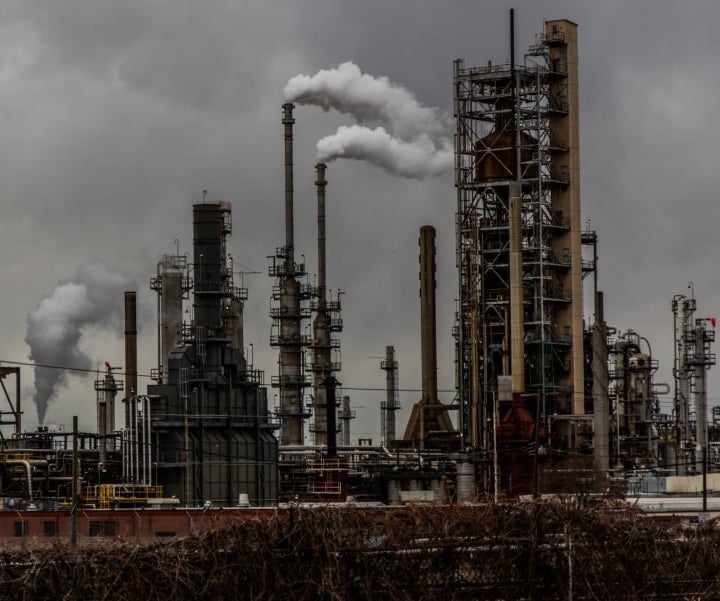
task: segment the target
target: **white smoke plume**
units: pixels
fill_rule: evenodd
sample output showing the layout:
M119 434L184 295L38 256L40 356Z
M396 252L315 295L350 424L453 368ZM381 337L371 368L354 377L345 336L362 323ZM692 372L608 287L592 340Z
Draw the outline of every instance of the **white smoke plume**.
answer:
M27 332L25 340L30 348L30 359L37 364L86 369L93 367L90 358L80 350L79 345L84 328L91 326L107 326L117 321L123 310L122 292L128 288L129 281L122 275L97 266L79 268L74 279L60 283L49 296L43 298L36 309L27 316ZM50 402L60 387L66 383L66 371L37 367L35 371L35 390L34 401L36 405L39 423L43 423Z
M362 73L359 67L351 62L344 62L334 69L321 70L313 76L297 75L289 80L284 89L286 100L303 105L319 106L326 110L333 109L341 113L351 115L358 124L388 126L393 136L408 140L423 134L431 136L445 135L448 126L441 117L437 109L422 106L411 92L399 85L392 82L386 77L377 77Z
M357 125L340 127L335 134L318 141L317 148L319 161L330 161L340 158L363 160L380 167L392 174L407 178L422 179L439 176L451 168L453 160L449 131L449 121L435 108L422 106L411 92L385 78L364 74L353 62L345 62L334 69L322 70L313 76L297 75L289 80L284 89L286 99L300 104L319 106L326 110L333 109L354 119Z
M381 127L370 129L356 125L348 127L341 125L336 134L323 138L317 143L318 157L320 161L331 161L339 158L363 160L382 168L392 174L405 178L422 179L438 177L453 166L453 150L448 140L438 148L428 136L422 135L410 143L392 137Z

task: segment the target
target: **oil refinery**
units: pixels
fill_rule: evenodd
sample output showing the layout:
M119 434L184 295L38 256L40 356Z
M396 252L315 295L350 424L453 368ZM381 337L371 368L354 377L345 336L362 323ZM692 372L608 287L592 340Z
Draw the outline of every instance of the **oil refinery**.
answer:
M317 202L317 265L307 265L296 241L294 131L298 121L293 101L281 105L284 148L284 240L270 252L269 277L274 281L267 329L278 367L255 365L244 338L244 308L249 296L227 249L234 222L230 202L205 199L192 206L193 251L160 256L148 287L157 294L157 364L138 366L136 290L114 300L124 306L125 361L122 367L110 365L94 383L98 428L91 432L40 426L36 432L22 430L21 367L8 361L0 364L3 401L0 455L0 500L10 519L0 519L0 537L107 536L176 537L196 531L206 515L249 515L264 508L287 508L296 504L352 504L366 506L508 500L530 495L633 495L680 500L701 511L720 511L720 507L706 492L720 488L720 406L708 406L707 375L714 364L715 318L698 314L694 292L667 300L674 336L673 386L654 381L659 367L649 338L641 332L613 328L613 316L606 313L596 271L602 235L584 226L581 214L578 35L576 23L563 19L546 21L541 35L517 58L512 23L509 63L469 66L460 58L453 63L455 226L456 274L441 274L458 282L453 332L437 331L436 228L430 223L418 231L421 381L412 386L420 391L406 424L399 423L398 356L394 347L379 340L386 352L378 365L387 384L375 411L382 435L379 442L352 436L353 404L342 388L341 346L352 347L352 337L343 337L342 290L329 288L327 260L343 250L326 246L326 206L333 208L332 169L322 160L314 167ZM453 336L456 391L451 402L442 402L438 393L438 340ZM141 391L137 374L149 371L154 382ZM662 413L659 396L669 395L673 411ZM267 390L276 391L278 402L274 407Z

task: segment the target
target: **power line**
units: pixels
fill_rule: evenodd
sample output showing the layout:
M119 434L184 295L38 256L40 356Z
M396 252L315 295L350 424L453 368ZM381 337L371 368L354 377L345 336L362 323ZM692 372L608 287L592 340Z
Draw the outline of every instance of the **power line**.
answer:
M97 373L103 370L97 369L80 368L48 364L43 364L31 362L25 362L5 360L0 359L0 364L7 363L5 364L16 365L38 368L53 369L85 373ZM386 388L366 387L341 386L342 390L359 391L386 392ZM405 388L399 388L397 392L414 392L418 393L423 391L421 389ZM457 392L453 389L439 389L438 393L452 393ZM149 374L136 373L137 377L152 378ZM126 375L126 372L113 370L113 373L117 375Z
M354 387L342 385L341 387L343 390L364 391L371 391L386 392L387 388L361 387ZM416 392L421 393L423 389L398 388L397 391L400 392ZM441 393L454 393L457 392L453 389L440 389L436 392Z
M7 363L5 364L25 366L36 368L52 369L85 373L98 373L103 370L97 369L77 368L75 367L63 366L48 364L44 364L29 362L24 362L4 360L0 360L0 364ZM149 374L136 373L137 377L152 378ZM113 370L113 373L117 375L126 375L126 372Z

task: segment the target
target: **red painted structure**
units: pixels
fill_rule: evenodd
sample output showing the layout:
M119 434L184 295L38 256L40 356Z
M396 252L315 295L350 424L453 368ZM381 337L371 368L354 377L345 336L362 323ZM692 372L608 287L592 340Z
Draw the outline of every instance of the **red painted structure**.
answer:
M287 508L185 508L163 509L140 508L134 509L81 509L76 512L77 522L77 540L84 545L101 538L144 539L167 539L184 537L227 525L237 520L260 519L287 514ZM59 539L71 539L71 512L67 510L38 511L34 510L0 510L0 538L3 544L34 542L49 542Z

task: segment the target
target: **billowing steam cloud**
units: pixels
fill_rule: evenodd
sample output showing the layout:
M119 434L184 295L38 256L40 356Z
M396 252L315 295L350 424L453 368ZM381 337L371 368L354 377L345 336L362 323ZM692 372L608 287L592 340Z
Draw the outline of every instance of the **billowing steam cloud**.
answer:
M389 125L393 135L406 140L423 134L433 136L442 135L446 129L439 116L437 109L421 106L411 92L400 86L392 83L387 77L374 77L368 74L363 74L358 66L351 62L341 63L336 69L319 71L315 76L298 75L289 80L284 91L287 99L298 104L320 106L326 110L333 109L341 113L351 115L357 123L364 125Z
M322 162L340 158L363 160L380 167L395 175L406 178L421 179L438 177L453 165L453 151L448 141L439 149L427 135L421 135L412 142L405 142L392 137L381 127L370 129L356 125L349 127L341 126L336 134L323 138L317 143L318 157Z
M352 117L357 125L350 127L340 127L334 135L324 138L317 143L318 158L324 162L342 158L364 160L402 177L420 179L439 176L453 165L452 151L448 133L449 124L437 109L422 106L411 92L383 77L377 78L364 73L352 62L346 62L333 69L320 71L313 76L299 75L289 79L284 91L287 99L300 104L319 106L326 110L333 109Z
M34 363L85 369L92 368L91 359L78 348L84 327L109 325L120 316L122 308L122 291L126 289L129 283L125 277L100 267L84 267L79 270L74 280L60 283L50 295L42 299L36 310L28 315L26 341L30 348L30 358ZM66 381L66 373L59 369L35 368L35 400L39 423L43 424L49 403L58 390Z

